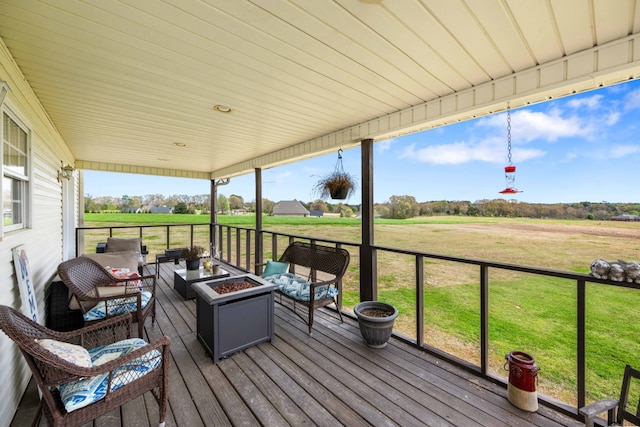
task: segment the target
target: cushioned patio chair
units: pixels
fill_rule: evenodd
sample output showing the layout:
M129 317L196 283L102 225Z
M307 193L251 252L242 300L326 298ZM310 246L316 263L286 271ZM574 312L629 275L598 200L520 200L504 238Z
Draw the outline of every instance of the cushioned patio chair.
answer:
M279 286L276 291L280 296L289 297L293 302L293 310L308 326L309 335L312 334L314 315L314 310L334 303L341 321L343 321L341 313L338 307L337 298L341 285L341 280L347 269L350 259L349 252L342 248L332 247L296 241L290 244L278 260L278 265L268 261L263 275L264 279ZM298 304L307 307L307 316L298 312L296 308Z
M142 238L119 238L109 237L106 242L99 242L96 247L96 254L105 253L122 253L132 251L136 253L137 267L139 274L143 275L143 269L146 264L146 255L148 255L148 251L146 245L142 245Z
M156 299L156 279L155 275L140 276L128 279L117 279L96 261L86 257L78 257L61 263L58 267L58 275L71 292L78 303L85 322L101 321L110 317L127 312L131 313L133 321L138 323L138 337L142 338L145 319L151 314L153 325L155 321Z
M145 393L151 391L159 406L159 425L164 427L168 398L168 366L170 358L170 341L168 337L162 337L149 344L138 338L131 339L131 314L125 314L69 332L59 332L51 330L33 321L10 307L0 305L0 329L17 344L27 363L41 394L41 400L33 422L35 426L43 413L49 426L79 426L115 409Z

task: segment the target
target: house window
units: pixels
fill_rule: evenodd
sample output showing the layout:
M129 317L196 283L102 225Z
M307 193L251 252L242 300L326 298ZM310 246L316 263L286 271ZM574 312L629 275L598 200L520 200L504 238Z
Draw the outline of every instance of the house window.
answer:
M3 231L9 231L27 227L28 190L29 180L28 147L28 133L15 121L7 113L3 113L3 119L2 123L3 133L2 158L3 158L2 195L3 221Z

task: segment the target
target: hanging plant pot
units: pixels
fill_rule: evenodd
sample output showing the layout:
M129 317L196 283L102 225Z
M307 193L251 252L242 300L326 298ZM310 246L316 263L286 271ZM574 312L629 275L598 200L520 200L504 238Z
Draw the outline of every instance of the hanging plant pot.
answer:
M391 305L377 301L366 301L360 303L354 307L354 312L357 316L361 334L368 347L375 348L384 348L392 334L394 321L398 315L397 309Z
M331 190L330 193L332 199L337 200L343 200L347 198L348 193L349 189L348 188L343 186L344 187L337 187Z
M345 200L352 194L355 189L356 182L354 177L344 171L342 164L342 159L341 152L341 148L338 152L338 160L334 170L320 179L316 184L313 191L319 198L324 199Z

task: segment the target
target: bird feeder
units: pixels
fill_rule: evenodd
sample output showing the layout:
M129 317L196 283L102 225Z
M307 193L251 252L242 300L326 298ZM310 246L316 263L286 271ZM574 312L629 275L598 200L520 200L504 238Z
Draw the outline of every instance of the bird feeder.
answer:
M508 165L504 168L505 174L506 188L498 193L503 194L516 194L522 191L515 189L515 178L516 166L512 164L511 141L511 120L509 107L507 107L507 130L508 152Z

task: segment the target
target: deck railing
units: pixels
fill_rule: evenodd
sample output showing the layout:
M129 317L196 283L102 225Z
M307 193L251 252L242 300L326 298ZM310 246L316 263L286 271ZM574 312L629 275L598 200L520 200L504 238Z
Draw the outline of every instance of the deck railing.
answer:
M597 305L597 297L604 288L637 293L640 285L634 283L606 281L583 274L451 256L384 246L373 245L372 256L374 260L384 257L405 257L404 261L392 265L412 266L410 274L403 273L403 290L413 308L405 311L413 314L393 333L396 337L423 349L427 352L452 362L476 374L490 379L499 384L507 384L506 372L498 372L502 365L496 352L497 342L508 339L513 346L518 345L517 337L509 336L510 331L495 331L492 327L492 310L502 310L505 305L491 306L492 287L500 281L514 288L514 301L508 302L518 308L528 304L518 299L533 295L540 298L565 298L576 305L567 308L569 323L564 316L554 317L554 313L531 313L531 325L540 335L540 345L531 351L541 352L534 355L541 366L542 377L554 354L554 346L574 346L575 358L564 370L573 373L566 380L574 388L560 398L541 393L540 402L578 419L578 408L587 404L587 326L588 320L587 291L594 291L590 307ZM340 293L339 308L346 315L353 316L352 311L346 310L359 301L359 243L262 230L262 253L256 254L256 229L218 224L188 225L188 234L171 239L173 227L186 227L182 225L78 228L77 239L90 232L94 240L97 232L122 235L138 234L151 247L150 254L163 252L165 248L195 244L208 245L211 235L223 261L244 270L260 273L260 265L265 260L278 258L291 241L298 240L346 248L353 256ZM426 289L438 287L428 283L429 269L447 268L448 263L455 263L456 270L465 269L470 273L461 282L470 282L476 295L447 305L425 301ZM477 329L471 333L477 343L470 348L459 350L455 337L469 336L457 331L448 331L454 342L432 333L439 325L429 324L430 313L443 310L454 315L463 312L477 321ZM391 296L395 290L389 290L384 282L392 282L400 275L379 263L375 267L378 279L378 299ZM568 328L576 331L572 342L553 342L554 328ZM556 287L562 296L536 295L534 287L542 285ZM514 280L514 275L525 275L527 280ZM157 236L158 228L166 235L164 239ZM350 303L344 304L345 295L349 295ZM606 339L617 340L613 333ZM412 277L414 282L408 283L406 277ZM624 365L621 361L620 382ZM511 350L527 350L519 347ZM615 396L614 390L607 396Z

